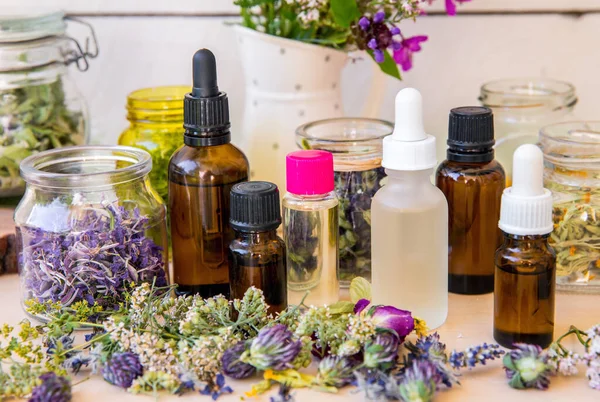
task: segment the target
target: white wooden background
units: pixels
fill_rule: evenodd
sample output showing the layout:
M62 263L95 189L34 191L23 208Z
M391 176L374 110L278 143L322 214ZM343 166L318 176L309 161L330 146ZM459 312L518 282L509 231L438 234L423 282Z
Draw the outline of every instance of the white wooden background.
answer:
M404 75L404 81L389 80L385 98L388 105L381 110L381 118L393 119L393 97L402 86L414 86L422 92L425 100L426 129L443 141L446 134L448 110L456 106L477 104L480 85L488 80L525 76L545 76L572 82L577 88L580 100L575 113L579 119L600 119L600 0L475 0L460 7L458 17L447 17L441 13L443 0L437 0L429 15L421 18L416 23L406 22L402 27L405 34L429 34L430 40L424 44L424 50L416 56L414 69ZM238 53L231 29L224 22L236 22L237 8L228 0L0 0L0 10L17 7L33 10L51 7L61 8L94 24L102 52L86 73L72 72L79 88L88 101L91 112L94 142L114 143L126 125L124 105L127 93L138 88L161 85L190 84L191 56L197 48L206 47L214 51L218 59L220 87L229 93L235 142L235 128L240 119L243 106L244 85ZM360 114L362 98L372 71L369 61L349 65L344 72L345 111L349 115Z

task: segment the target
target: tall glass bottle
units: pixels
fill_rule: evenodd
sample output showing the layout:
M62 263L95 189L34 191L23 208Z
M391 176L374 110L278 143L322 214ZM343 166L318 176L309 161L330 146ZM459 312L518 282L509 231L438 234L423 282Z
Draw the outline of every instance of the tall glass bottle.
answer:
M443 324L447 316L448 306L448 206L443 193L431 183L430 177L436 164L435 137L425 134L422 122L422 97L416 89L405 88L396 95L396 111L395 128L392 135L384 138L383 151L383 164L389 177L388 183L376 193L372 203L372 294L374 304L392 305L411 311L417 316L425 320L430 328L436 328Z
M210 297L219 294L229 296L229 267L227 253L228 246L235 237L229 222L230 194L233 185L247 180L249 168L247 159L242 152L230 143L230 127L227 95L217 87L216 62L213 54L208 49L201 49L195 53L193 60L193 76L194 82L192 90L184 99L184 144L172 157L169 164L169 206L173 255L173 280L178 286L177 293L182 294L199 294L203 297Z
M276 232L281 223L280 194L276 185L268 182L252 181L238 184L233 187L231 194L231 207L230 222L235 232L235 238L229 246L229 263L231 299L241 299L249 287L253 286L263 291L270 313L279 313L287 308L286 254L284 241L278 237Z
M518 148L514 155L513 168L513 186L505 190L502 197L501 214L499 225L504 234L504 244L497 250L496 257L494 304L494 337L500 345L511 348L516 343L531 343L545 348L551 344L553 338L555 303L555 271L556 255L548 243L548 239L553 229L552 210L552 194L543 187L543 158L541 150L533 144L527 144Z
M497 224L500 213L500 202L506 179L503 168L494 158L494 131L492 110L484 107L462 107L453 109L450 114L447 159L437 168L436 185L445 194L449 208L449 245L448 249L449 267L449 292L463 294L481 294L493 292L494 287L494 260L495 252L502 242L502 236Z
M338 220L338 200L334 192L333 158L331 152L316 151L299 151L288 154L286 161L287 192L283 199L284 227L284 240L286 244L288 277L288 304L298 304L309 290L310 292L303 302L308 305L334 304L339 298L339 277L338 268L339 260L338 239L339 235Z

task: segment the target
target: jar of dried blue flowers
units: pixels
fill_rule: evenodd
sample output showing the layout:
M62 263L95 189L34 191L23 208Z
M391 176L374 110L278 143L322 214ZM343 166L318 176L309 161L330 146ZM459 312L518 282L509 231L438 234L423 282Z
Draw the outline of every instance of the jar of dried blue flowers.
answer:
M117 308L130 285L146 281L158 288L168 284L166 271L167 249L165 206L150 184L148 175L152 167L151 156L146 152L136 148L120 146L80 146L47 151L26 158L21 165L21 175L26 183L26 192L15 212L15 222L17 227L18 259L23 301L59 302L64 306L97 304L105 309Z
M334 159L334 168L335 190L339 200L339 246L340 252L339 257L340 287L348 287L354 277L360 276L368 280L371 279L371 199L382 185L386 176L384 170L381 166L383 138L393 132L393 124L382 120L359 118L336 118L317 121L300 126L296 132L296 143L303 149L316 149L332 152Z

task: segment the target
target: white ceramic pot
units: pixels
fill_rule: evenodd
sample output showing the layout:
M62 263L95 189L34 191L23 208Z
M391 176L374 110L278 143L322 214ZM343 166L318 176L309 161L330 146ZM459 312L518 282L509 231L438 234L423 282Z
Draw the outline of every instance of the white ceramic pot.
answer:
M270 181L278 185L283 193L285 189L285 155L298 149L295 141L295 129L301 125L311 121L344 116L340 84L342 71L349 58L348 53L333 49L269 35L237 25L235 29L246 83L246 95L242 126L241 146L250 160L251 179ZM366 97L363 117L376 117L382 100L384 77L382 73L376 71L370 95Z

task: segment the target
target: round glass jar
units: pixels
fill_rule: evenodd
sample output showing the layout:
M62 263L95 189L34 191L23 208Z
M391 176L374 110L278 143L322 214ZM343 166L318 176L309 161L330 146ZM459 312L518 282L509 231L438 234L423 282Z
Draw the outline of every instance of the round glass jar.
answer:
M558 290L586 293L600 293L600 122L566 122L548 126L542 129L539 136L540 145L544 153L544 186L553 192L553 209L554 229L549 242L557 253L557 286Z
M546 125L566 120L578 101L574 87L571 83L542 78L520 78L494 81L487 83L482 86L479 100L483 105L492 109L494 114L496 158L505 169L508 188L512 182L512 159L514 151L521 145L529 143L537 143L539 130Z
M107 309L115 307L122 302L131 283L149 282L161 287L168 284L166 268L167 255L166 216L165 205L152 189L148 176L152 166L150 155L145 151L131 147L113 146L80 146L47 151L26 158L21 165L21 174L27 184L25 193L15 212L15 221L17 229L17 248L22 299L25 304L28 300L61 302L64 307L81 301L90 305L97 303Z
M190 90L189 86L167 86L136 90L129 94L127 100L127 118L131 125L119 137L119 145L134 146L145 150L151 154L153 169L150 173L150 179L152 186L165 201L168 196L168 164L173 153L183 145L183 99Z
M26 157L35 153L65 146L80 145L87 142L89 127L85 102L69 78L67 65L75 63L80 70L87 70L89 59L97 56L97 48L92 52L83 49L75 39L66 36L66 18L62 12L34 13L28 10L26 14L0 14L0 198L4 198L3 203L14 203L23 193L25 185L19 175L19 164ZM95 42L95 37L92 30L91 35Z
M348 287L354 277L360 276L370 281L371 277L371 199L383 184L385 172L381 166L383 138L393 132L393 124L382 120L359 118L336 118L309 123L299 127L296 132L296 142L300 148L324 150L332 153L334 158L335 191L339 201L339 250L340 287Z

